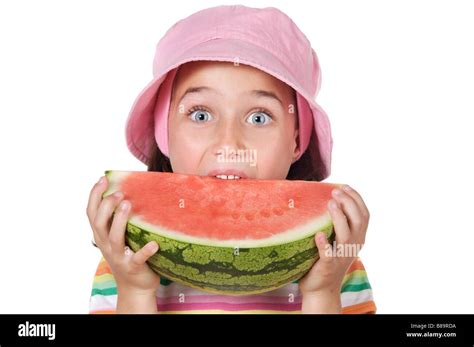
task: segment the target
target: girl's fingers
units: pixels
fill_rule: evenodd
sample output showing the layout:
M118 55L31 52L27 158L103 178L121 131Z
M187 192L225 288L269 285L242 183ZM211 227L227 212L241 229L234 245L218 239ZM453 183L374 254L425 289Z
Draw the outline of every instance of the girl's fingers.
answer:
M367 218L367 220L370 216L370 215L369 211L365 203L359 193L355 190L347 185L345 185L344 187L343 185L343 190L354 199L354 200L357 204L363 216Z
M351 239L351 235L347 218L343 211L340 208L338 204L335 200L331 199L328 204L329 211L333 222L336 235L336 243L344 243Z
M318 232L315 236L315 242L318 249L320 260L320 261L325 262L329 261L331 258L332 254L331 249L332 251L331 246L328 241L324 232Z
M100 240L103 241L107 240L109 235L109 230L111 226L111 222L112 214L114 210L118 204L123 198L123 193L117 192L111 195L110 195L103 199L99 207L93 222L93 228L95 232L99 237Z
M319 258L318 262L322 264L324 269L329 269L326 267L332 260L331 256L332 254L332 250L331 246L327 240L326 235L322 232L318 232L315 236L315 241L319 254ZM317 276L318 271L321 271L321 267L313 265L309 272L305 276L305 278L312 278L313 276Z
M136 266L141 266L152 256L158 251L159 247L159 246L155 241L151 241L148 243L137 252L132 255L131 260L132 264Z
M113 219L109 234L109 240L111 247L111 251L118 253L122 252L125 246L125 232L129 214L130 208L130 203L127 201L122 201L118 206L113 216Z
M356 232L360 230L363 224L363 219L359 208L357 204L352 197L340 189L335 189L332 193L333 197L339 202L348 220L349 228L350 226L350 231Z
M102 199L102 194L107 190L108 184L107 178L104 175L94 186L91 191L90 194L86 211L89 219L90 224L92 224L94 220Z

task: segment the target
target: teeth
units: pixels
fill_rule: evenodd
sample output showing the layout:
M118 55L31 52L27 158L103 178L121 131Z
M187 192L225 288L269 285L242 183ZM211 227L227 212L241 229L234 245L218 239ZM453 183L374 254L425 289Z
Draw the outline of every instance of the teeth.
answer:
M232 175L217 175L216 178L227 180L235 180L240 179L240 176Z

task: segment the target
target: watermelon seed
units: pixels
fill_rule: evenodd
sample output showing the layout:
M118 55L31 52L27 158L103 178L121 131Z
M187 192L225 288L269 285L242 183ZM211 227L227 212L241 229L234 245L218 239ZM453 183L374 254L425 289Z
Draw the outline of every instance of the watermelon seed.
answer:
M267 218L271 216L271 214L269 210L265 209L263 209L260 213L263 217Z
M274 214L279 216L283 215L283 210L280 208L273 208L273 212Z
M245 214L245 218L250 221L252 221L254 218L254 214L249 212Z

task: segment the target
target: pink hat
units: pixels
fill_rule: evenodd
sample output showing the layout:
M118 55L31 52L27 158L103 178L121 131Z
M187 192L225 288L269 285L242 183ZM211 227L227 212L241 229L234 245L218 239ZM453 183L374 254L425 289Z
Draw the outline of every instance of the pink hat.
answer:
M152 150L156 142L162 153L168 156L168 139L167 126L171 92L175 76L180 65L192 61L224 61L244 64L260 69L284 82L296 91L299 126L299 145L301 149L300 157L308 147L313 131L316 139L314 150L319 151L321 162L315 163L325 179L330 175L331 163L331 155L333 143L329 119L324 111L315 101L321 85L321 73L317 56L306 37L289 17L278 9L270 7L260 9L237 5L229 6L225 5L209 8L195 13L175 23L166 33L157 45L153 66L154 79L147 85L137 98L130 112L126 126L127 145L133 155L147 165L150 164Z

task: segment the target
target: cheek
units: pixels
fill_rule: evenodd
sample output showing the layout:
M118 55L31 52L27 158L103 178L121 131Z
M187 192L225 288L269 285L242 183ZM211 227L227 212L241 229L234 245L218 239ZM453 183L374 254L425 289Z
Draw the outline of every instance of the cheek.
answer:
M257 156L258 178L263 179L285 179L287 175L292 162L292 157L291 152L288 147L284 145L281 141L280 143L274 143L270 146L265 146L257 149Z
M269 136L261 136L258 140L258 142L254 142L255 147L257 150L257 156L258 178L261 179L284 179L286 178L293 159L293 140L291 136L284 131L279 131L267 135Z
M195 174L198 170L199 164L205 151L209 144L206 136L196 136L196 134L191 134L187 128L178 126L174 127L170 122L169 135L169 153L171 165L175 173L190 174Z

